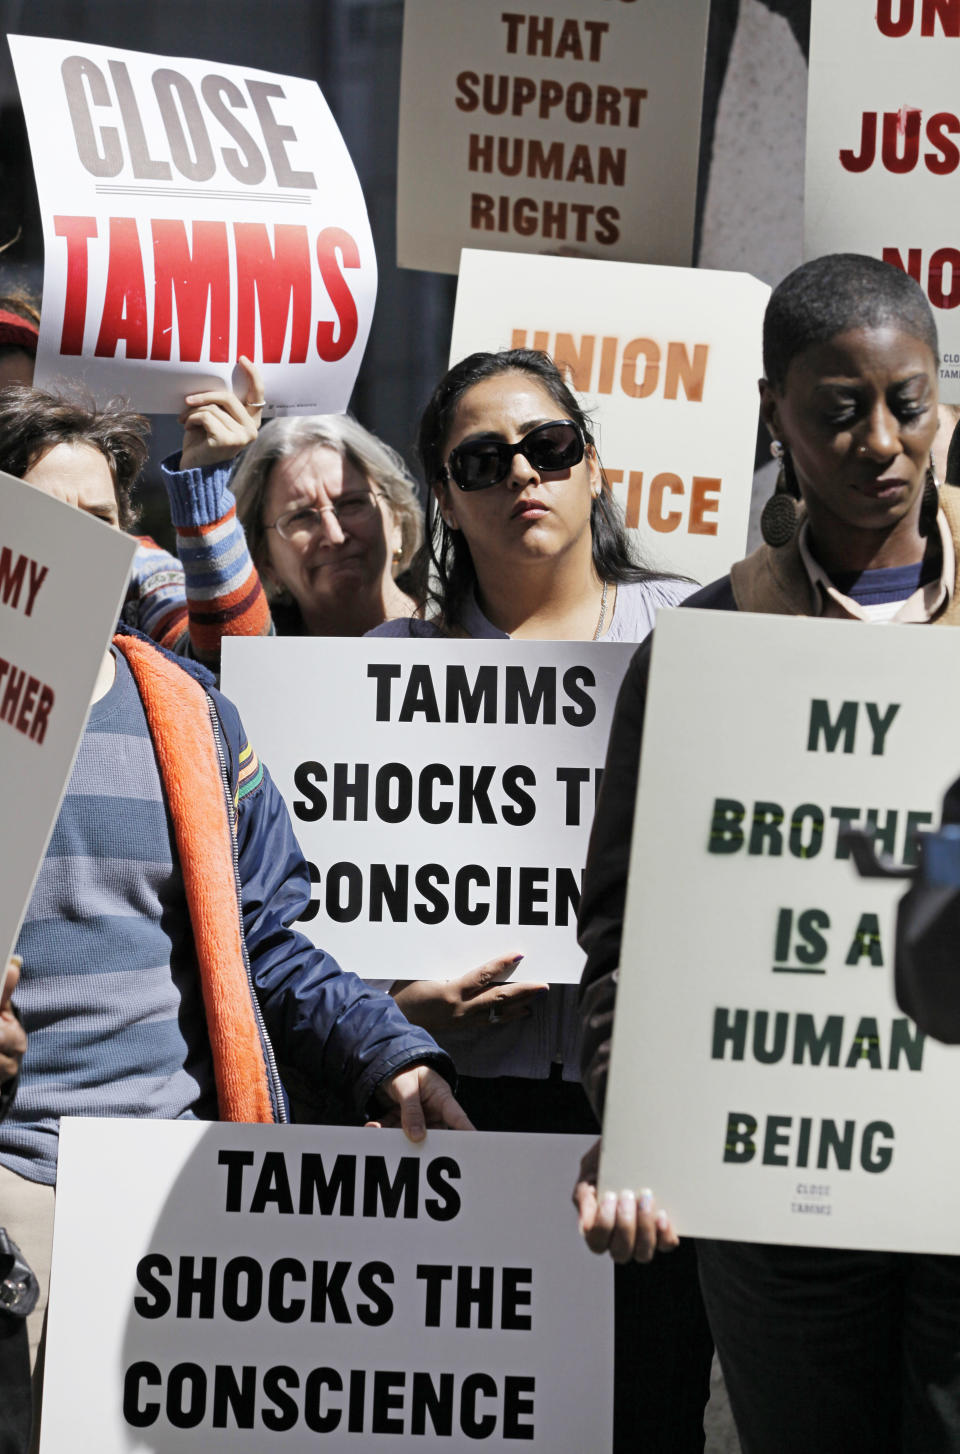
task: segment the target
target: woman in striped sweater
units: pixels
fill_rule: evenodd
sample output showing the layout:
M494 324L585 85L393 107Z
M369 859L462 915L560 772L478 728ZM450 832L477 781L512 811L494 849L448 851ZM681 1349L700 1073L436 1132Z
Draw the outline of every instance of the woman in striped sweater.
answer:
M179 421L185 426L181 451L163 461L161 469L176 535L177 559L171 556L148 537L141 537L125 613L127 620L173 652L199 660L216 672L219 668L221 638L226 635L257 636L271 633L271 617L263 587L252 562L230 485L238 454L256 439L264 400L259 369L243 356L239 362L246 379L240 395L226 389L202 391L187 395Z
M171 555L148 536L140 536L123 618L172 652L196 659L218 671L222 635L264 635L271 630L270 614L263 589L249 554L228 485L237 455L257 437L263 403L263 382L255 363L241 355L240 366L245 378L241 397L226 388L187 394L179 421L185 426L181 451L165 460L161 467L177 538L178 558ZM40 301L23 289L0 294L0 389L32 388L40 322ZM136 511L131 511L123 526L131 529Z

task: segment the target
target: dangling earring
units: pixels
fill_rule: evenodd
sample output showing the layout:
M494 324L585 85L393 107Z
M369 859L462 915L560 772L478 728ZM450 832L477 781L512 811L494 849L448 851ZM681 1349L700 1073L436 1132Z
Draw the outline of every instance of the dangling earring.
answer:
M921 535L926 536L931 534L935 531L939 505L939 491L940 485L935 472L933 456L931 451L929 463L926 471L921 504L918 520L918 528Z
M762 512L760 524L762 537L767 545L776 548L784 546L792 540L796 532L799 521L797 504L799 493L787 448L780 440L772 440L770 447L771 455L778 460L780 466L774 493L767 501Z

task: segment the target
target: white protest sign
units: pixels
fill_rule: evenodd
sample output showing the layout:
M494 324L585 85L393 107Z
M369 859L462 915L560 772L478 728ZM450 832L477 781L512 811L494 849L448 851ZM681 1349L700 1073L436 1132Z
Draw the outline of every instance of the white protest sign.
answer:
M812 0L805 182L805 256L842 251L872 254L910 273L925 290L937 321L941 345L940 394L945 402L960 403L960 248L957 185L960 162L960 116L956 96L956 74L960 28L960 6L940 0L879 0L875 3L839 4L834 0Z
M376 260L361 188L341 135L315 82L205 61L157 56L74 41L12 35L10 43L29 134L44 232L44 300L37 361L37 384L78 376L98 397L118 393L148 412L180 413L186 392L227 385L240 353L262 363L269 413L335 411L346 409L369 333L376 290Z
M960 633L953 630L680 610L661 613L654 640L605 1125L602 1184L652 1186L683 1234L750 1241L960 1253L960 1110L957 1105L958 1052L925 1038L897 1007L893 993L894 915L903 880L860 880L839 834L847 823L875 833L878 849L903 862L915 831L937 824L943 792L960 770L956 724L960 710Z
M298 926L346 967L370 979L447 979L514 950L526 954L513 978L577 983L584 959L576 941L576 919L589 832L616 694L635 647L632 643L569 643L457 640L230 638L223 643L223 688L242 714L246 730L286 801L314 883L310 917Z
M3 870L0 874L0 966L6 966L54 822L85 723L98 671L119 615L137 541L30 485L0 472L0 836Z
M441 1447L457 1454L476 1449L611 1450L613 1310L612 1268L589 1253L578 1234L568 1190L588 1137L431 1133L416 1147L399 1132L129 1120L65 1119L61 1136L43 1407L42 1454L95 1449L101 1454L184 1451L307 1454L321 1441L328 1454ZM93 1303L88 1275L96 1248L109 1249L109 1275L98 1279Z
M474 351L526 346L550 353L596 420L600 457L645 563L707 582L722 576L745 553L757 426L757 380L762 372L761 343L762 319L770 288L748 275L622 263L464 251L459 279L451 347L451 365Z
M405 0L398 165L398 261L401 266L456 273L462 246L690 265L692 254L708 0L648 0L643 5L596 0L549 0L533 14L508 10L492 0Z

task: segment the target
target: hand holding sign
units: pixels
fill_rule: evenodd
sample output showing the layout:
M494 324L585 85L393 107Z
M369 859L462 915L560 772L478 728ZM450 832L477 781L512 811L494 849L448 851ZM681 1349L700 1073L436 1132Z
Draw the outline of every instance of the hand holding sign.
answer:
M260 369L246 356L242 354L238 363L247 378L242 400L234 392L224 389L187 394L179 420L184 426L180 463L181 470L231 460L244 448L256 439L264 406L263 381Z
M26 1049L26 1035L12 1007L12 996L20 976L21 964L19 958L11 957L8 962L0 1000L0 1084L10 1080L18 1073L21 1061Z
M448 1082L429 1066L417 1065L400 1071L379 1085L377 1093L386 1104L387 1109L379 1121L367 1123L376 1126L400 1126L412 1141L418 1142L424 1139L428 1126L443 1127L454 1130L474 1130L473 1126L455 1098Z
M580 1231L590 1250L598 1254L608 1251L615 1262L622 1263L632 1261L649 1262L656 1251L667 1252L675 1249L679 1240L666 1212L662 1209L654 1211L655 1201L651 1192L645 1189L638 1194L626 1189L617 1194L608 1191L600 1200L597 1195L597 1179L601 1143L599 1139L582 1158L579 1177L571 1197L578 1211Z
M432 1031L440 1032L464 1028L479 1029L528 1017L531 1012L529 1001L548 990L548 984L505 985L505 981L522 959L523 955L510 955L491 961L455 980L437 982L420 980L395 982L390 993L411 1023Z

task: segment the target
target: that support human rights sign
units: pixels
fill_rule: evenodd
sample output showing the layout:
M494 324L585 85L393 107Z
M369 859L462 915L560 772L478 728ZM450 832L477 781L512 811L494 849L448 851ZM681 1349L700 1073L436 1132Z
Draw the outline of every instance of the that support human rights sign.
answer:
M461 247L483 248L688 265L692 255L703 78L709 5L703 0L647 0L642 4L605 0L547 0L530 13L486 0L405 0L398 166L398 260L400 265L456 273Z

